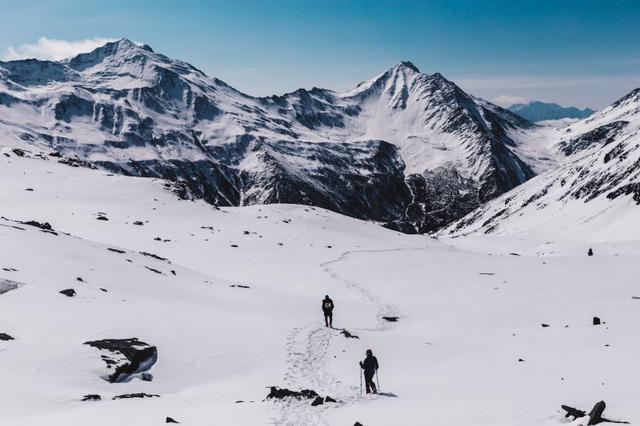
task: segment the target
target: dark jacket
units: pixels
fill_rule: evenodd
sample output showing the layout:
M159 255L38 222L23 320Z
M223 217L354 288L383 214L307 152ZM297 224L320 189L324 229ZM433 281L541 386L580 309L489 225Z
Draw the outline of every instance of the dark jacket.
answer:
M330 299L325 298L322 302L322 310L326 313L330 313L332 312L334 308L334 304L332 300Z
M362 368L365 372L366 373L372 375L378 370L379 366L378 359L374 356L367 356L364 361L360 362L361 369Z

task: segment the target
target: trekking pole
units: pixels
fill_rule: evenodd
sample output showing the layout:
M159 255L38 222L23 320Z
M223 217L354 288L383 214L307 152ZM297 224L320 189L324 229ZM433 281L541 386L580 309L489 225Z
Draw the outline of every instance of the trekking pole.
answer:
M378 376L378 372L376 368L376 377L377 387L377 391L380 392L380 388Z
M359 371L360 383L360 392L361 396L363 395L362 378L362 376L363 374L361 370Z

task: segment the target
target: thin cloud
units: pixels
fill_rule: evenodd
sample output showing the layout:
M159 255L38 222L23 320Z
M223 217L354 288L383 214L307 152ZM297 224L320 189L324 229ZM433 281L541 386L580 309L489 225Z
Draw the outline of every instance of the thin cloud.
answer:
M50 39L46 37L40 37L35 44L23 44L17 47L9 46L1 59L5 61L36 58L34 59L51 60L56 61L69 58L81 53L89 52L109 42L117 40L113 38L105 38L97 37L80 40L71 41L56 39Z
M504 95L500 95L500 96L493 98L492 101L494 103L501 106L506 107L510 106L514 104L525 104L529 102L529 99L524 97L516 96Z

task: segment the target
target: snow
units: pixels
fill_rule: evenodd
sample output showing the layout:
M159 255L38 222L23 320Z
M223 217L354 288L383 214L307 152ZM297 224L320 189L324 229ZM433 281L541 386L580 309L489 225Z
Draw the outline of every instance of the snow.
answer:
M636 334L639 325L636 277L639 272L640 234L630 232L624 242L612 241L606 228L594 243L573 233L573 242L532 232L513 236L476 235L439 241L426 236L406 235L310 206L276 205L216 209L202 202L181 201L158 180L119 176L36 158L36 150L21 159L10 150L12 144L0 146L0 284L9 280L21 286L0 295L0 331L14 336L14 341L0 341L0 423L15 425L154 425L170 416L185 424L283 425L396 424L471 425L559 425L565 423L558 411L562 403L588 410L597 400L607 401L607 416L637 423L640 413L634 388L640 379L640 370L631 368L640 350ZM158 347L158 361L150 370L154 380L111 384L100 378L107 371L98 351L82 344L90 339L135 337ZM381 363L379 375L382 395L360 397L357 360L371 347ZM311 408L310 401L263 401L269 387L310 388L343 402ZM334 325L360 337L350 340L324 327L319 302L328 293L336 303ZM111 400L114 395L138 392L160 394L160 398ZM16 221L50 222L58 236ZM81 402L82 395L100 393L103 401ZM57 293L64 288L75 288L78 294L72 299ZM599 316L606 324L591 326L592 316ZM384 322L381 316L399 316L397 323ZM149 252L168 259L170 263L139 253ZM100 211L110 220L95 220ZM592 245L596 256L585 256Z

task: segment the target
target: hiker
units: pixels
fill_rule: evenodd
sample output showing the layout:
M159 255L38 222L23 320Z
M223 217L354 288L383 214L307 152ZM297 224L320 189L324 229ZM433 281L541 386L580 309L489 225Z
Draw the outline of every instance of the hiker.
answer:
M331 298L330 298L327 294L322 302L322 309L324 314L325 322L325 326L333 328L332 325L332 313L334 308L334 304Z
M364 371L366 390L367 395L372 391L375 395L377 393L377 389L375 384L373 378L377 371L379 367L378 360L373 354L371 349L367 349L366 353L366 357L364 361L360 361L359 365Z

